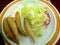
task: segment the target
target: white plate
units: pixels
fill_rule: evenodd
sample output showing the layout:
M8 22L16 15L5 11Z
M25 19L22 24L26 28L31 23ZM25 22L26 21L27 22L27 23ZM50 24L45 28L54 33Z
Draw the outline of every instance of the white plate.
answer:
M39 45L44 45L48 43L53 37L56 31L57 23L56 18L53 12L47 5L42 2L36 1L37 2L31 1L26 1L30 4L28 5L32 5L33 3L37 4L41 6L47 6L48 7L48 11L50 15L51 19L51 21L49 25L45 30L44 28L43 35L40 37L35 39L37 40L36 44ZM18 2L14 4L8 9L4 15L3 19L2 20L6 17L10 15L15 15L15 12L19 10L18 9L22 7L23 6L25 1L22 1ZM30 45L34 45L33 44L28 37L26 37L18 36L20 37L20 41L21 45L28 45L26 44ZM5 34L3 27L3 20L2 22L2 33L5 38L11 45L15 45L15 43L8 39ZM16 8L17 8L17 9L16 10Z

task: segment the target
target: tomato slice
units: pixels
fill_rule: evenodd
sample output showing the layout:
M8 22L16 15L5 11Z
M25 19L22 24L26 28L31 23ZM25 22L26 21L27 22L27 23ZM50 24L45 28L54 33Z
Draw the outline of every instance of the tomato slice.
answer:
M47 11L45 12L48 18L44 23L45 26L48 26L49 25L51 20L50 15Z

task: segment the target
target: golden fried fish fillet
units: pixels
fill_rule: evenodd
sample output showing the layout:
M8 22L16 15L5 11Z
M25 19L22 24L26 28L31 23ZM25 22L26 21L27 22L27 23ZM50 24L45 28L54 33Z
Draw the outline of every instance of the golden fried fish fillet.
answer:
M16 38L15 37L11 31L11 30L8 24L7 19L8 18L4 18L3 22L3 26L6 36L10 39L18 44L19 42L20 41Z
M30 25L27 19L25 17L24 21L25 29L28 35L32 40L34 43L36 42L34 34Z
M8 24L11 29L11 31L14 35L16 38L17 39L19 40L18 34L18 30L14 19L12 17L8 17L7 20Z
M18 30L21 35L26 36L26 34L23 30L22 26L21 25L21 21L20 14L17 12L16 11L15 17L16 23L19 30Z

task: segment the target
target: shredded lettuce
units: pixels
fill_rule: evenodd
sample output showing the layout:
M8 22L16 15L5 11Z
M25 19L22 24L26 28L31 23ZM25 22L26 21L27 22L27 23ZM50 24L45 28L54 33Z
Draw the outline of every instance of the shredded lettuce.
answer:
M23 17L27 18L31 25L32 29L36 36L41 36L42 35L42 31L44 27L43 25L47 18L48 18L46 14L45 15L45 11L46 11L48 10L44 8L46 7L40 6L36 6L38 5L34 6L24 5L21 9L21 13L22 17Z

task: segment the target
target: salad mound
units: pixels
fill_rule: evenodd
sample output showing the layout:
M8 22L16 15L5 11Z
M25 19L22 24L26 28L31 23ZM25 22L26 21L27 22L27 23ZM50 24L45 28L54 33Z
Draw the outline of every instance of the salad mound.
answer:
M36 36L41 36L42 34L42 32L45 27L47 19L50 19L48 21L51 19L47 16L46 11L47 13L47 7L39 6L35 5L35 6L24 5L21 9L21 14L23 18L27 18L27 20L28 20L33 31Z

